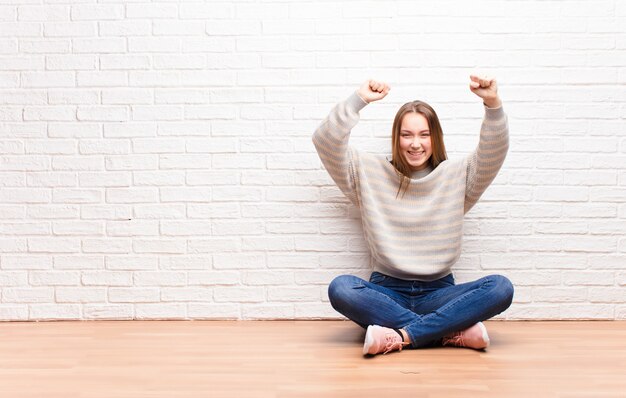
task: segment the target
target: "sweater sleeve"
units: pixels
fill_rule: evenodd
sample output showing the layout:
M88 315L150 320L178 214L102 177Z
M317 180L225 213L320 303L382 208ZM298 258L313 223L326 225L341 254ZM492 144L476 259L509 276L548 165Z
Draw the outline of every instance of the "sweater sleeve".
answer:
M504 162L509 146L509 133L507 117L502 108L485 108L485 114L481 128L478 147L467 157L467 170L464 213L466 213L472 208L494 179Z
M322 122L313 134L313 143L324 166L339 188L352 203L358 206L358 202L356 190L356 177L354 157L354 151L348 144L351 129L359 122L359 111L368 104L355 92L344 101L336 105Z

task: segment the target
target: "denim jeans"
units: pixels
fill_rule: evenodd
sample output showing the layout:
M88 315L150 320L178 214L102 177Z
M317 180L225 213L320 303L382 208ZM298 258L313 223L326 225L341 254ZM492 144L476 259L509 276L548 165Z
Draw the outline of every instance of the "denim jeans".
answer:
M471 282L456 285L452 274L431 282L425 282L399 279L377 272L372 272L369 282L353 275L342 275L335 278L329 285L329 298L334 309L361 326L376 325L398 329L403 328L411 338L413 348L435 345L439 343L442 337L453 332L465 329L480 321L488 319L504 311L510 306L513 296L513 285L506 277L499 275L490 275Z

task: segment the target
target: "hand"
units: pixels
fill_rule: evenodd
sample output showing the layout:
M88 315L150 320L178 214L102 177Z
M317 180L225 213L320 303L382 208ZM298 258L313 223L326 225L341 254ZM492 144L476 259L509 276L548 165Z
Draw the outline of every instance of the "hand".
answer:
M501 106L501 101L499 98L497 91L497 83L495 78L484 76L470 75L471 82L469 86L471 91L478 96L483 99L485 105L490 108L496 108Z
M357 91L357 93L365 102L369 103L383 99L387 95L390 90L390 86L386 83L370 79L370 80L364 82L361 86Z

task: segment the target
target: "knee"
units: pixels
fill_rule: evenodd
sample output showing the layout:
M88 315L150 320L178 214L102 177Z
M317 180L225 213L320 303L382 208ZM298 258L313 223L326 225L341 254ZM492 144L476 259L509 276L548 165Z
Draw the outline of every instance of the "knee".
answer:
M329 285L328 289L328 293L329 299L333 307L337 309L338 306L347 301L349 301L349 297L355 286L355 282L358 278L351 275L340 275L333 279Z
M511 281L507 277L500 275L492 275L489 277L494 285L494 292L496 296L496 300L507 308L511 305L513 299L514 291L514 287Z

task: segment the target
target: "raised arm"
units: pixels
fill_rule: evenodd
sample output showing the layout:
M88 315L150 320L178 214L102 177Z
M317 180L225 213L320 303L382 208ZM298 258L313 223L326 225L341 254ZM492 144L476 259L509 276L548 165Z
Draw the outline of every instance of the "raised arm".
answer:
M348 144L350 131L359 122L359 111L369 103L384 98L390 89L387 84L373 80L368 80L362 84L358 90L345 100L334 107L313 134L313 142L324 166L339 188L352 203L358 205L356 193L356 175L354 167L353 152Z
M509 134L507 118L502 108L502 103L497 92L497 83L494 78L471 75L470 90L482 99L485 107L485 113L481 128L478 147L467 158L467 174L465 198L465 213L470 210L495 178L505 159L509 145Z

